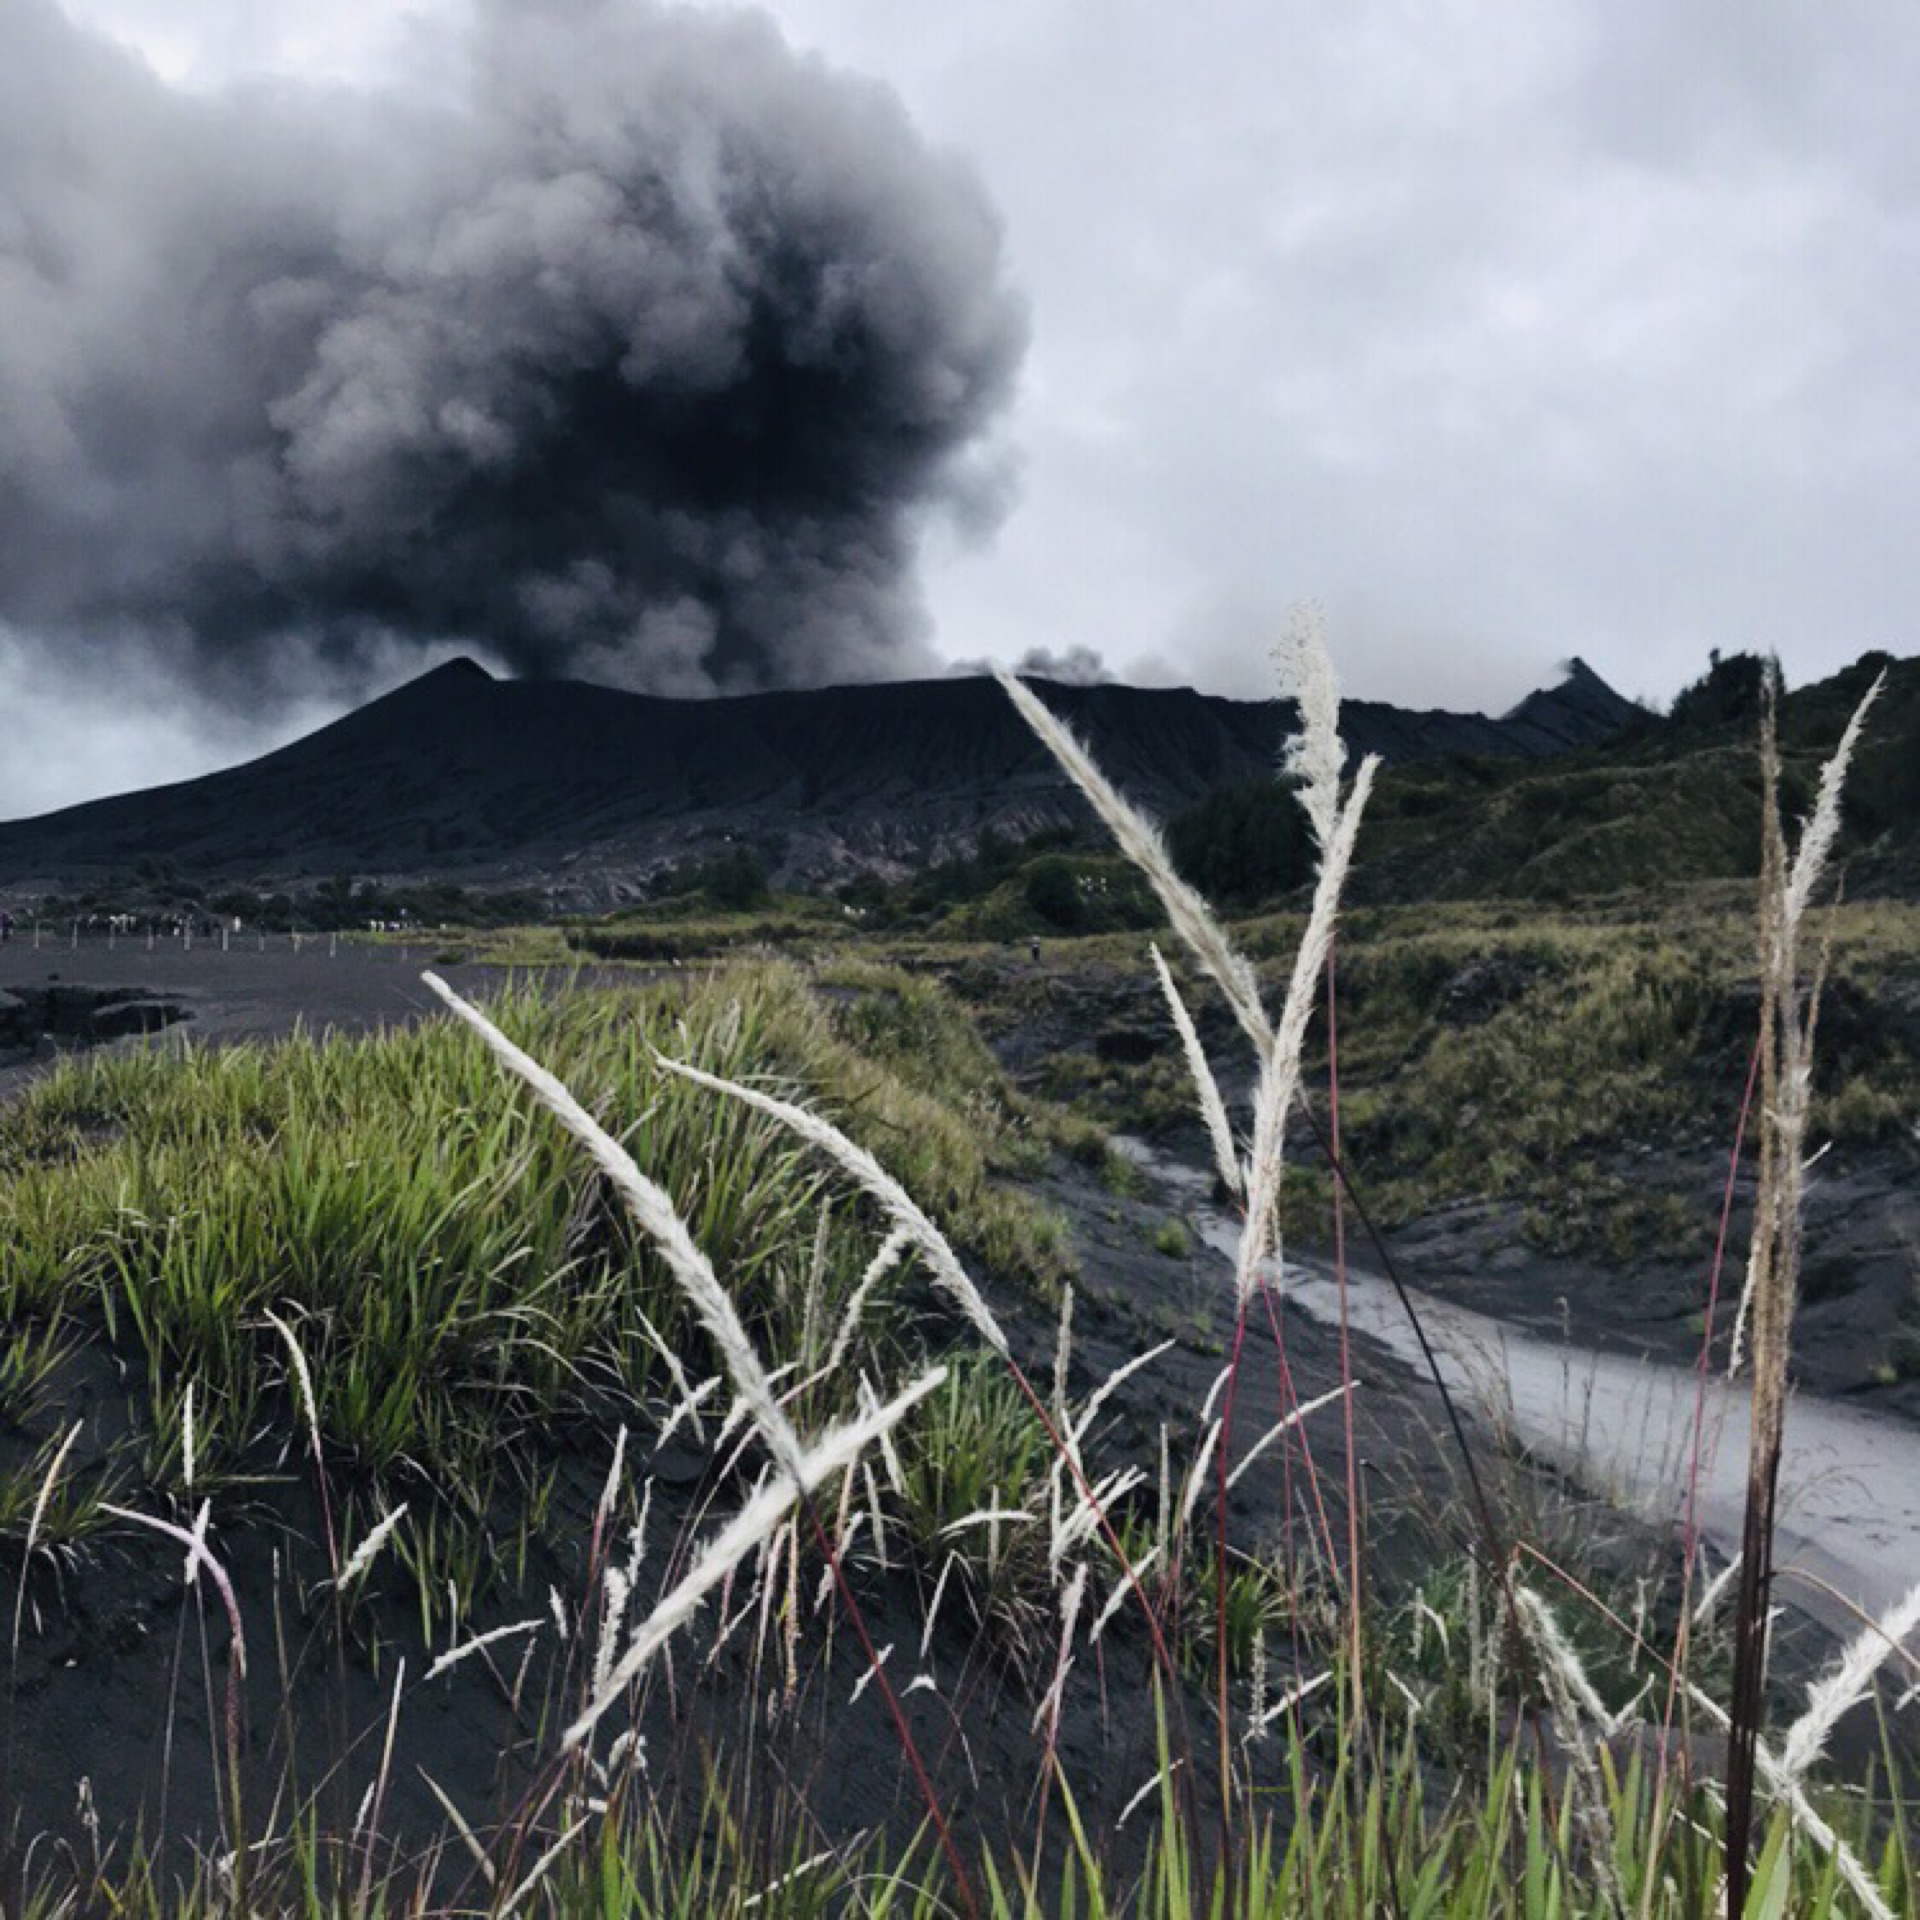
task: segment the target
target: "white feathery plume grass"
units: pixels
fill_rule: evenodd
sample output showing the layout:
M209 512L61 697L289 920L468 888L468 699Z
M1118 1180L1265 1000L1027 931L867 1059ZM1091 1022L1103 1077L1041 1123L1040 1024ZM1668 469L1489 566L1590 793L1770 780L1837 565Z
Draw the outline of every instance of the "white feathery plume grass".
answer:
M291 1326L269 1309L263 1317L276 1329L287 1349L299 1398L308 1423L310 1448L316 1460L320 1458L320 1425L317 1414L317 1401L309 1368L304 1352Z
M1834 1860L1836 1870L1871 1920L1897 1920L1871 1875L1841 1836L1827 1822L1807 1798L1797 1779L1789 1773L1765 1740L1755 1738L1756 1771L1774 1799L1787 1812L1789 1819ZM1722 1706L1695 1683L1687 1681L1687 1693L1697 1707L1723 1732L1731 1731L1731 1719Z
M1814 1036L1825 957L1809 990L1801 986L1799 956L1802 915L1821 876L1838 827L1841 778L1878 683L1862 702L1822 775L1819 799L1790 860L1780 814L1777 666L1766 682L1760 736L1763 805L1758 954L1761 994L1758 1064L1759 1155L1748 1263L1731 1362L1737 1368L1750 1322L1752 1357L1743 1561L1735 1619L1732 1734L1726 1772L1729 1904L1737 1909L1746 1894L1768 1658L1767 1620L1773 1575L1779 1467L1784 1441L1792 1329L1799 1289L1803 1205Z
M1170 1764L1150 1775L1121 1809L1114 1822L1116 1829L1124 1825L1127 1820L1148 1798L1165 1785L1170 1785L1174 1776L1185 1764L1184 1756L1172 1760Z
M1302 728L1283 748L1283 771L1301 781L1299 796L1322 850L1331 845L1339 820L1339 784L1347 750L1338 733L1339 694L1319 608L1308 602L1293 608L1287 631L1271 648L1278 683L1297 703Z
M1875 680L1855 710L1835 750L1824 767L1814 808L1802 828L1799 844L1786 885L1786 904L1792 924L1798 927L1828 861L1840 827L1840 801L1845 779L1868 713L1885 686L1884 670Z
M210 1523L211 1501L203 1499L197 1511L191 1528L185 1536L187 1552L182 1578L189 1586L195 1582L199 1565L208 1558L205 1543Z
M1584 1712L1603 1729L1611 1732L1611 1719L1546 1601L1516 1582L1513 1587L1516 1622L1535 1650L1540 1678L1549 1702L1564 1723L1566 1736L1561 1745L1569 1761L1574 1817L1586 1835L1591 1868L1608 1912L1622 1915L1628 1910L1616 1868L1618 1840L1611 1802L1592 1746L1582 1737L1576 1720Z
M625 1624L627 1607L631 1590L624 1569L609 1565L604 1574L605 1593L600 1633L595 1648L589 1695L598 1695L605 1687Z
M1298 1685L1262 1711L1253 1725L1253 1731L1263 1731L1276 1720L1291 1712L1312 1695L1333 1679L1332 1670L1327 1670Z
M1379 763L1376 755L1363 760L1322 855L1307 925L1295 955L1280 1021L1265 1052L1254 1104L1254 1133L1246 1179L1246 1215L1236 1260L1236 1295L1242 1306L1254 1296L1262 1263L1277 1246L1278 1209L1284 1165L1285 1128L1299 1085L1306 1032L1312 1017L1362 816Z
M509 1040L494 1024L431 971L421 977L455 1015L471 1028L500 1062L524 1081L534 1096L587 1151L617 1191L633 1218L658 1248L722 1356L740 1399L748 1406L778 1464L792 1478L803 1458L799 1438L776 1401L770 1382L726 1292L666 1192L642 1173L630 1154L600 1126L559 1079Z
M863 1449L945 1381L946 1369L935 1367L879 1410L834 1429L801 1454L795 1469L764 1486L708 1543L679 1584L660 1600L564 1739L566 1749L578 1747L630 1683L679 1628L692 1618L704 1600L749 1554L765 1544L797 1501L855 1462Z
M1176 1535L1184 1534L1203 1490L1207 1484L1208 1470L1222 1431L1222 1422L1216 1418L1209 1422L1205 1436L1191 1465L1181 1499L1175 1529Z
M1069 1280L1063 1283L1053 1368L1053 1411L1056 1422L1064 1427L1068 1421L1067 1391L1071 1357L1074 1290Z
M943 1560L926 1616L919 1648L919 1657L923 1664L927 1660L936 1623L948 1580L957 1562L957 1556L948 1555Z
M1105 821L1121 849L1142 873L1160 900L1170 922L1202 967L1221 989L1240 1024L1257 1048L1265 1051L1271 1031L1252 966L1232 944L1204 899L1177 872L1158 828L1114 790L1075 734L1028 688L1009 671L996 668L996 677L1021 715Z
M182 1414L183 1477L185 1492L192 1494L195 1471L194 1383L189 1381L185 1390Z
M1061 1633L1055 1669L1051 1683L1042 1699L1031 1723L1033 1731L1039 1731L1044 1723L1047 1730L1047 1744L1050 1752L1055 1742L1066 1682L1074 1663L1071 1651L1088 1576L1088 1568L1083 1562L1076 1570L1061 1597Z
M1039 1516L1024 1508L990 1506L976 1509L939 1528L939 1537L956 1536L975 1527L1003 1525L1037 1524Z
M1414 1650L1417 1657L1421 1650L1421 1632L1423 1623L1431 1623L1439 1641L1443 1657L1451 1659L1451 1637L1445 1619L1426 1599L1422 1592L1414 1596L1415 1622L1415 1637Z
M1748 1327L1751 1309L1759 1283L1762 1261L1762 1244L1757 1238L1750 1248L1734 1325L1730 1340L1727 1372L1729 1380L1737 1377L1745 1363Z
M1612 1732L1614 1717L1596 1692L1583 1665L1549 1604L1529 1587L1515 1583L1514 1596L1535 1645L1569 1697L1597 1725Z
M1814 1017L1799 984L1799 940L1805 913L1824 874L1839 828L1844 780L1867 715L1885 682L1882 674L1859 703L1821 775L1816 801L1789 863L1777 813L1765 823L1768 856L1763 871L1761 960L1764 988L1778 1008L1777 1056L1765 1062L1772 1098L1763 1093L1763 1163L1771 1140L1778 1172L1759 1202L1769 1219L1756 1221L1729 1353L1729 1377L1737 1374L1745 1360L1750 1321L1765 1306L1758 1344L1775 1353L1784 1345L1798 1268L1800 1202L1806 1165L1804 1145L1810 1105ZM1778 794L1779 764L1775 711L1778 682L1775 667L1763 723L1762 752L1769 792ZM1765 1415L1778 1395L1770 1385L1759 1395ZM1762 1293L1777 1297L1762 1304Z
M1240 1193L1243 1177L1227 1111L1190 1012L1157 943L1150 943L1149 951L1177 1033L1215 1159L1216 1169L1230 1192Z
M886 1428L878 1435L877 1444L886 1467L889 1483L896 1494L904 1494L906 1483L905 1467L896 1448L891 1430ZM882 1404L882 1392L863 1374L860 1381L859 1394L862 1411L872 1411Z
M857 1703L880 1671L891 1657L894 1650L893 1643L889 1643L876 1653L856 1682L846 1703L850 1707Z
M1130 1378L1167 1352L1175 1343L1171 1338L1135 1356L1113 1371L1089 1398L1065 1435L1076 1447L1083 1442L1096 1415L1109 1398Z
M869 1461L863 1460L858 1467L858 1473L867 1495L867 1509L874 1550L880 1569L884 1572L891 1570L883 1511L878 1490Z
M838 1856L830 1849L816 1853L781 1875L759 1891L747 1897L742 1903L742 1911L750 1911L762 1905L767 1899L793 1885L822 1865L836 1860Z
M1146 1474L1136 1467L1119 1468L1101 1480L1085 1484L1075 1478L1073 1506L1061 1512L1057 1498L1052 1523L1049 1556L1051 1574L1057 1579L1061 1564L1071 1555L1090 1543L1101 1530L1103 1516L1115 1510L1121 1501L1146 1482ZM1057 1492L1061 1484L1057 1478L1053 1483Z
M1242 1308L1254 1296L1263 1262L1277 1247L1277 1219L1284 1163L1285 1128L1299 1085L1302 1054L1360 824L1379 763L1376 755L1362 761L1344 805L1340 797L1340 769L1346 753L1337 733L1338 691L1317 616L1310 609L1298 611L1275 659L1296 690L1303 730L1285 749L1286 767L1303 781L1297 796L1309 816L1320 850L1319 868L1307 924L1296 953L1278 1024L1255 1036L1261 1071L1255 1094L1253 1138L1243 1176L1245 1216L1236 1262L1236 1297Z
M100 1510L115 1517L169 1537L187 1548L186 1582L193 1585L200 1568L204 1567L214 1582L228 1617L235 1669L242 1680L247 1674L247 1657L243 1623L234 1588L225 1568L206 1546L205 1539L211 1504L204 1501L191 1531L169 1521L103 1502Z
M28 1580L38 1536L67 1455L76 1443L85 1423L76 1419L55 1451L37 1492L26 1535L12 1624L12 1646L18 1650Z
M1004 1357L1011 1355L1008 1340L945 1236L898 1182L867 1152L824 1118L801 1106L655 1052L662 1070L739 1101L784 1125L798 1137L822 1151L867 1191L927 1259L931 1275L951 1296L988 1345Z
M689 1411L696 1436L704 1440L704 1429L698 1417L698 1403L694 1388L676 1352L644 1309L634 1300L630 1305L650 1346L660 1356L681 1399L683 1409Z
M607 1478L596 1506L594 1527L596 1535L605 1527L610 1518L618 1496L618 1490L623 1468L628 1435L628 1428L623 1422L617 1431L616 1442Z
M698 1409L719 1390L722 1384L721 1376L713 1374L683 1395L676 1403L663 1423L654 1443L654 1451L658 1453L684 1421L691 1421L699 1433Z
M848 1299L820 1375L830 1375L842 1364L854 1338L868 1297L879 1282L898 1262L914 1243L905 1227L895 1227L875 1255Z
M1300 1423L1305 1417L1338 1400L1357 1388L1358 1382L1350 1381L1296 1407L1270 1426L1232 1471L1227 1480L1227 1489L1231 1491L1268 1446Z
M1097 1642L1107 1626L1136 1591L1137 1585L1160 1555L1161 1547L1157 1542L1134 1562L1130 1578L1125 1576L1116 1582L1089 1633L1089 1643Z
M1724 1568L1708 1582L1695 1606L1691 1618L1691 1625L1697 1629L1705 1625L1711 1618L1718 1603L1737 1574L1741 1563L1741 1555L1737 1552Z
M1221 1396L1235 1372L1230 1360L1219 1368L1200 1407L1199 1417L1203 1422L1213 1418Z
M1847 1711L1868 1696L1873 1678L1885 1661L1920 1628L1920 1586L1918 1582L1903 1598L1855 1637L1831 1668L1808 1689L1808 1707L1786 1732L1779 1753L1781 1766L1792 1779L1802 1780L1824 1751L1828 1735Z
M344 1565L335 1583L342 1591L366 1570L390 1538L407 1513L408 1505L403 1500L372 1527Z
M428 1669L424 1679L430 1681L439 1677L472 1656L504 1640L539 1631L547 1622L538 1616L501 1626L461 1642L445 1651Z

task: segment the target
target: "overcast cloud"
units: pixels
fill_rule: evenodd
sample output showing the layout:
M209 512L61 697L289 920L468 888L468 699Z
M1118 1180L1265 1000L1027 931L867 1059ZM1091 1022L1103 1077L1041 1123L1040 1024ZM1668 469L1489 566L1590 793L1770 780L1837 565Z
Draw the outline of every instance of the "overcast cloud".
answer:
M1911 449L1920 444L1919 199L1920 14L1771 4L1318 5L1202 0L1179 10L1127 0L782 0L770 9L793 44L894 88L921 136L970 163L1004 225L1006 280L1025 298L1033 331L1011 407L967 443L982 472L1018 474L1009 512L923 510L917 520L927 659L1099 656L1121 678L1186 679L1226 692L1264 691L1266 638L1291 600L1321 599L1351 692L1405 702L1502 708L1577 652L1626 692L1664 696L1700 670L1709 646L1777 648L1793 681L1830 671L1870 645L1911 653L1920 576ZM248 72L445 97L466 8L248 0L68 0L67 13L138 43L169 82L205 92ZM46 797L0 761L0 812ZM92 786L137 784L133 768Z

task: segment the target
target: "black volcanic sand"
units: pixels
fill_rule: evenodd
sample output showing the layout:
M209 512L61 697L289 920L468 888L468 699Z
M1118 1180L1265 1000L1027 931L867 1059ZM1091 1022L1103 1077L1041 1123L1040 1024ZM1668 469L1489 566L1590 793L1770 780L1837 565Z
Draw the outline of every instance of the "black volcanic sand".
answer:
M520 1641L423 1684L433 1657L395 1566L377 1566L341 1645L335 1638L313 1481L291 1435L264 1450L254 1481L216 1494L210 1547L230 1568L249 1643L243 1771L250 1826L275 1806L284 1832L289 1781L331 1831L347 1831L378 1768L400 1655L408 1664L380 1825L409 1858L447 1827L428 1776L482 1833L536 1784L581 1693L585 1647L546 1631L519 1687ZM0 1857L17 1873L26 1842L47 1833L89 1855L80 1780L108 1836L142 1826L176 1865L217 1841L214 1752L224 1723L228 1628L212 1588L183 1593L179 1545L118 1525L69 1563L36 1558L11 1671L0 1774ZM855 1695L865 1662L831 1598L808 1626L793 1703L748 1667L752 1622L716 1653L712 1606L657 1668L641 1714L654 1788L692 1831L708 1754L730 1763L736 1812L749 1813L784 1793L813 1826L769 1839L769 1880L819 1844L883 1826L903 1840L922 1817L879 1687ZM1121 1389L1092 1455L1095 1467L1155 1467L1165 1424L1178 1472L1233 1335L1228 1270L1205 1248L1172 1259L1152 1245L1173 1204L1166 1194L1114 1195L1086 1170L1061 1162L1041 1195L1067 1217L1086 1277L1075 1307L1070 1387L1077 1399L1143 1349L1171 1337L1173 1347ZM1043 1765L1032 1713L1049 1677L1058 1622L1041 1621L1025 1653L975 1626L950 1592L923 1663L918 1653L930 1596L913 1577L862 1567L860 1601L896 1688L928 1671L939 1687L905 1695L905 1709L964 1843L1032 1844ZM216 947L0 948L0 988L119 990L186 1009L172 1030L220 1040L406 1023L435 1010L417 975L431 952L345 946L331 959L322 941L222 953ZM1155 1769L1158 1737L1145 1630L1128 1606L1093 1650L1081 1645L1059 1729L1059 1749L1085 1816L1123 1863L1137 1860L1156 1816L1149 1804L1121 1828L1117 1816ZM1431 1398L1382 1352L1358 1352L1357 1439L1376 1540L1452 1504L1455 1479ZM470 1632L549 1613L551 1587L573 1623L615 1422L553 1437L554 1523L519 1578L503 1575L466 1624ZM1325 1502L1314 1499L1302 1445L1271 1446L1231 1496L1236 1544L1283 1542L1304 1568L1343 1538L1344 1435L1338 1405L1312 1415L1305 1436ZM743 1493L705 1449L677 1436L662 1456L636 1445L629 1464L654 1484L641 1605ZM94 1350L70 1367L51 1425L87 1422L69 1471L81 1472L143 1415L144 1391ZM1263 1322L1250 1332L1233 1421L1235 1459L1269 1428L1284 1403L1274 1332ZM1301 1401L1338 1381L1334 1337L1307 1322L1287 1323L1285 1359ZM1050 1380L1056 1321L1033 1301L995 1301L1035 1381ZM1212 1802L1202 1684L1189 1681L1174 1711L1192 1729L1194 1793L1203 1812ZM924 1287L908 1295L934 1346L968 1341ZM1279 1691L1293 1657L1318 1672L1325 1651L1276 1646L1272 1685ZM447 968L465 987L484 989L488 969ZM462 1877L458 1860L439 1869L442 1894ZM817 1561L803 1576L809 1606L820 1584Z
M228 1041L276 1037L301 1024L310 1030L351 1033L413 1022L439 1006L419 977L440 949L431 941L409 948L343 940L330 958L327 936L306 936L297 949L287 935L241 936L223 953L216 940L160 940L149 950L142 935L122 939L112 948L96 937L76 947L50 936L36 951L30 934L18 932L0 948L0 992L26 993L68 990L128 994L176 1008L187 1016L184 1030L197 1038ZM452 966L436 969L453 978L490 971ZM84 1044L83 1032L62 1037L67 1045ZM20 1062L4 1069L17 1076ZM0 1076L0 1096L10 1088Z
M1712 1256L1650 1258L1627 1264L1550 1255L1522 1242L1518 1206L1468 1203L1433 1214L1387 1236L1408 1277L1421 1287L1487 1314L1590 1347L1689 1365L1698 1363L1711 1280ZM1827 1156L1809 1175L1803 1216L1802 1283L1794 1337L1794 1378L1806 1390L1920 1421L1920 1378L1889 1379L1886 1372L1904 1327L1912 1327L1920 1275L1920 1184L1912 1151ZM1715 1352L1725 1360L1743 1281L1753 1195L1751 1156L1737 1182L1715 1317ZM1695 1154L1686 1168L1687 1186L1702 1219L1717 1219L1726 1180L1726 1158Z
M1628 1262L1550 1253L1526 1237L1523 1199L1461 1201L1384 1233L1388 1249L1408 1284L1491 1316L1586 1347L1690 1365L1698 1362L1712 1264L1706 1251L1683 1259L1653 1252ZM1811 1167L1805 1191L1801 1299L1795 1327L1794 1378L1806 1390L1920 1420L1920 1378L1887 1378L1903 1328L1912 1339L1920 1293L1920 1141L1888 1148L1834 1150ZM1083 982L1050 965L989 962L986 980L953 979L962 999L1016 1007L988 1037L1007 1072L1029 1085L1049 1053L1090 1046L1115 1058L1146 1057L1120 1048L1169 1046L1163 1010L1151 979ZM1714 1144L1635 1141L1601 1157L1596 1170L1631 1190L1659 1166L1659 1190L1683 1195L1695 1221L1711 1226L1721 1217L1731 1138ZM1727 1352L1744 1273L1754 1187L1754 1150L1749 1139L1735 1189L1715 1320L1716 1353ZM1245 1047L1215 995L1208 995L1197 1015L1211 1058L1237 1063ZM1152 1144L1192 1168L1209 1165L1209 1148L1197 1122ZM1289 1151L1302 1165L1324 1164L1310 1134L1295 1128ZM1238 1112L1250 1107L1251 1087L1224 1074L1223 1090ZM1361 1263L1379 1270L1383 1262L1356 1232L1351 1249ZM1356 1162L1351 1170L1364 1197L1368 1169ZM1006 980L1025 985L1025 994L1003 992Z

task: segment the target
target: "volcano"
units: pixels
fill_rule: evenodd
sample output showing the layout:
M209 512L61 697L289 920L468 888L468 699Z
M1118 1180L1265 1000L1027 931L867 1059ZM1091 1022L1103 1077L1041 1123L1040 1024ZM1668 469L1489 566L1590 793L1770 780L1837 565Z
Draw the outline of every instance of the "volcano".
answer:
M612 904L638 894L658 867L729 845L751 845L789 880L816 881L863 868L897 872L972 846L988 828L1013 837L1083 818L1082 805L992 681L981 676L676 701L567 680L501 680L464 658L442 666L283 748L210 776L95 801L0 826L0 891L15 898L95 884L150 862L185 879L293 886L343 871L384 882L455 881L466 886L531 888L568 907ZM1037 683L1038 691L1086 738L1123 790L1164 818L1219 784L1271 774L1293 714L1287 703L1234 701L1187 690ZM1576 661L1562 685L1534 694L1502 719L1347 702L1341 724L1352 753L1379 752L1391 763L1465 754L1535 760L1608 741L1643 713Z

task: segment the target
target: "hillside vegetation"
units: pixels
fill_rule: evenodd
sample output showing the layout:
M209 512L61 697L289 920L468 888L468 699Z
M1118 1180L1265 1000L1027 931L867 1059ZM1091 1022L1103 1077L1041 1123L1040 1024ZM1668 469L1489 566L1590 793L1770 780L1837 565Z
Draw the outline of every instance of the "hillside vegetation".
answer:
M1681 695L1672 718L1645 716L1609 744L1538 762L1462 756L1388 768L1363 829L1354 897L1362 903L1487 898L1561 905L1585 899L1751 877L1757 872L1760 777L1753 750L1758 662L1734 655ZM1782 707L1783 797L1791 814L1805 811L1818 770L1874 675L1884 668L1889 678L1853 767L1841 854L1850 865L1850 892L1920 893L1920 660L1869 655L1837 676L1789 693ZM1195 882L1242 906L1281 896L1305 878L1305 851L1270 781L1228 786L1171 822L1172 846Z

